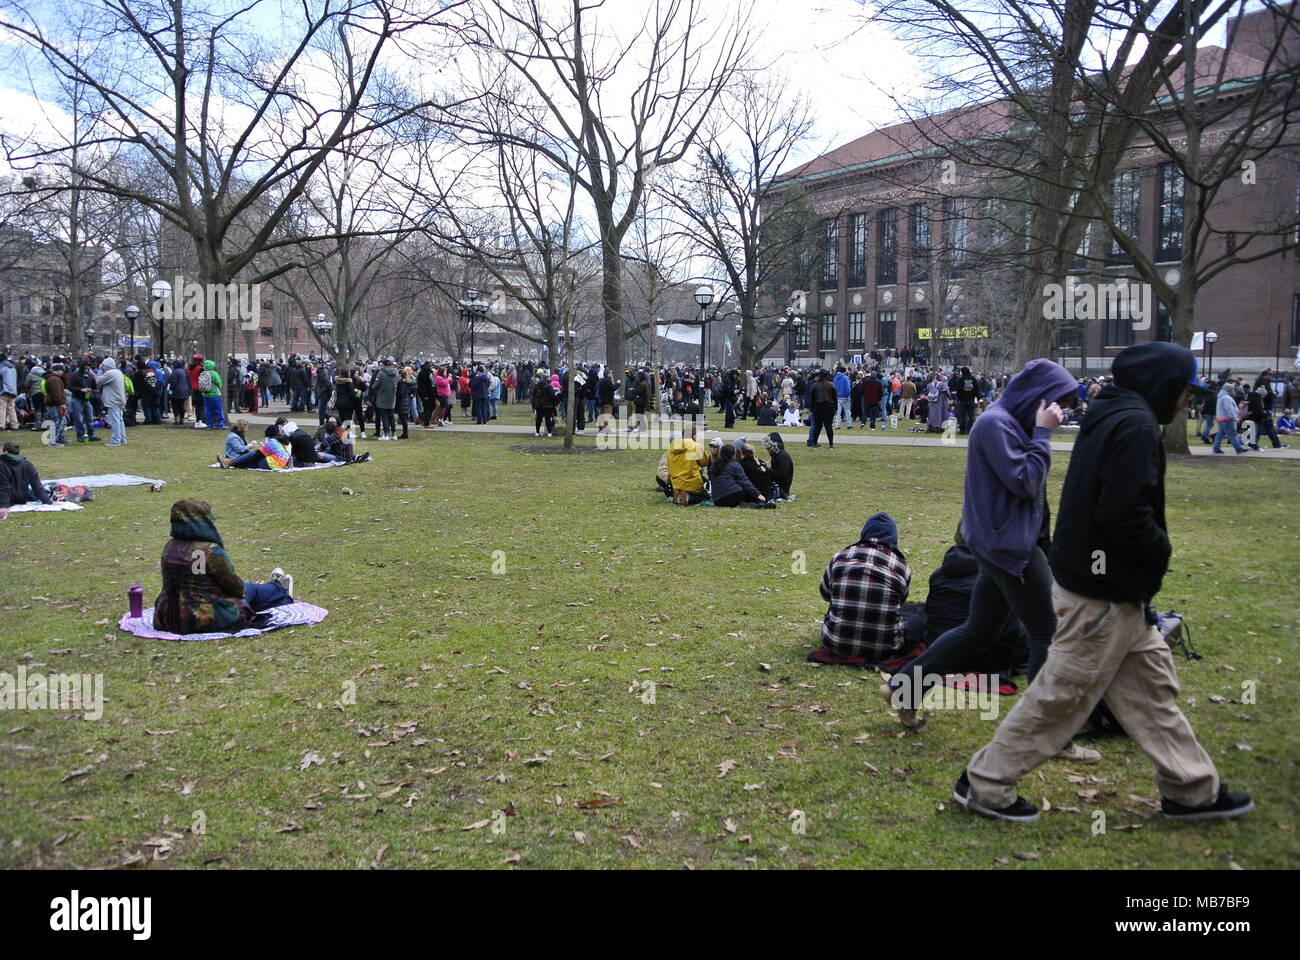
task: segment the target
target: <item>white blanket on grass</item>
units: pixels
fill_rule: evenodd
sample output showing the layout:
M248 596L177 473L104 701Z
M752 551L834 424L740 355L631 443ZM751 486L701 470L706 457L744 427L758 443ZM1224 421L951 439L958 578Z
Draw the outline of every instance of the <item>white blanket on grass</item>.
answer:
M337 461L330 463L319 463L312 466L300 467L289 467L280 469L238 468L241 472L258 473L272 473L281 474L285 473L320 469L348 465L342 461ZM209 467L221 469L220 463L212 463Z
M48 504L44 504L39 502L16 505L9 507L10 512L47 512L85 509L81 504L64 501Z
M133 485L165 483L165 481L121 473L73 477L44 481L48 483L61 483L69 486L104 487L127 486Z

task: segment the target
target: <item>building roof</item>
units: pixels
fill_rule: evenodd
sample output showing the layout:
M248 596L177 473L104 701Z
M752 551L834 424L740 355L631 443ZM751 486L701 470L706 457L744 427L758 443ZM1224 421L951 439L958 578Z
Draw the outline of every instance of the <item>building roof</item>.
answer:
M1011 127L1014 108L1008 100L998 100L965 106L883 127L842 145L802 165L782 172L772 182L773 187L792 180L810 181L855 172L875 164L897 163L941 148L941 144L954 144L975 138L1003 133ZM1286 40L1279 46L1270 63L1266 61L1277 37L1265 29L1261 16L1270 13L1266 10L1231 19L1228 30L1234 41L1229 49L1208 44L1197 49L1197 87L1205 88L1260 76L1266 71L1292 67L1291 51L1300 48L1300 35L1291 43L1296 24L1290 21ZM1180 89L1184 71L1181 67L1171 76L1171 86Z

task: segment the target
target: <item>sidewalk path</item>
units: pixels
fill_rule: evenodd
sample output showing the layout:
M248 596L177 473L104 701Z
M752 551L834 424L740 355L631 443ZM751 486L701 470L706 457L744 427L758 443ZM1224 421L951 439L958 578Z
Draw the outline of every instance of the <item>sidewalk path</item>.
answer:
M900 434L884 435L868 430L837 431L837 443L843 445L874 445L965 448L968 442L964 437L945 441L942 437L931 434ZM454 421L451 426L428 428L412 425L411 430L415 433L455 432L509 434L532 437L534 433L532 426L491 424L481 425ZM727 430L703 429L700 436L708 438L719 436L728 442L745 436L756 446L772 430L756 426ZM270 424L280 415L295 417L305 429L315 430L317 426L315 410L293 415L286 410L265 414L240 414L236 417L257 424ZM1288 449L1273 450L1266 442L1258 452L1250 451L1242 458L1287 459L1300 459L1300 438L1295 438L1298 442ZM777 428L790 448L806 443L807 428ZM1194 456L1212 455L1211 445L1193 443L1189 451ZM1070 452L1074 446L1073 442L1051 441L1053 451ZM589 428L582 437L595 438L594 428ZM1225 451L1224 459L1237 458L1237 454ZM823 438L822 449L827 448Z

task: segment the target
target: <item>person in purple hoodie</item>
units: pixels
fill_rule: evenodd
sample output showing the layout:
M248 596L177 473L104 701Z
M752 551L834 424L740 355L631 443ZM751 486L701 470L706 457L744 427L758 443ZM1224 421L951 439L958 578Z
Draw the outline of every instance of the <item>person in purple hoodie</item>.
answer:
M976 419L969 436L960 537L975 555L978 570L965 623L941 634L924 653L897 671L880 691L906 726L921 731L927 722L918 714L925 689L924 676L948 674L999 637L1010 615L1018 617L1029 636L1028 678L1031 682L1044 662L1056 625L1051 596L1052 578L1046 554L1049 538L1049 512L1046 500L1046 481L1051 463L1050 435L1065 420L1062 408L1077 402L1077 381L1065 368L1048 359L1035 359L1008 382L1001 397ZM1097 760L1101 754L1071 745L1061 752L1076 760Z

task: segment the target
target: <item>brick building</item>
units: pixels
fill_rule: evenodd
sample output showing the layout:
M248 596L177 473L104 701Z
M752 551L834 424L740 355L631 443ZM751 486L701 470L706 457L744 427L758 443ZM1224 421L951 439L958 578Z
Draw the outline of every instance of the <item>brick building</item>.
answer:
M778 177L768 190L801 189L821 220L823 255L806 295L805 322L795 337L795 363L844 361L874 350L888 356L931 345L925 334L937 324L941 329L940 358L996 371L1010 366L1014 336L997 305L1016 287L961 264L962 236L973 228L965 207L982 175L976 168L958 169L951 190L945 190L941 164L954 165L942 144L1006 130L1011 122L1005 104L993 103L954 110L875 130ZM1230 267L1201 287L1196 297L1195 331L1215 331L1214 367L1246 373L1277 365L1289 371L1300 347L1300 248ZM1147 138L1139 134L1131 144L1111 186L1114 213L1152 258L1167 283L1177 286L1183 237L1182 174ZM1300 154L1281 148L1259 160L1250 183L1235 179L1222 186L1209 215L1218 228L1250 233L1300 221ZM1171 324L1165 310L1153 301L1151 323L1143 330L1123 318L1089 319L1057 324L1056 358L1072 368L1104 372L1117 352L1133 342L1170 338ZM1198 51L1202 69L1245 81L1264 72L1268 48L1277 42L1268 10L1234 18L1228 25L1228 48L1202 46ZM1105 268L1075 264L1094 284L1138 277L1102 223L1091 224L1083 248L1092 264L1105 259ZM1204 142L1212 144L1242 121L1233 119L1205 131ZM1300 37L1283 50L1289 63L1300 63ZM1237 233L1212 236L1210 243L1233 243ZM784 357L784 341L771 356Z

